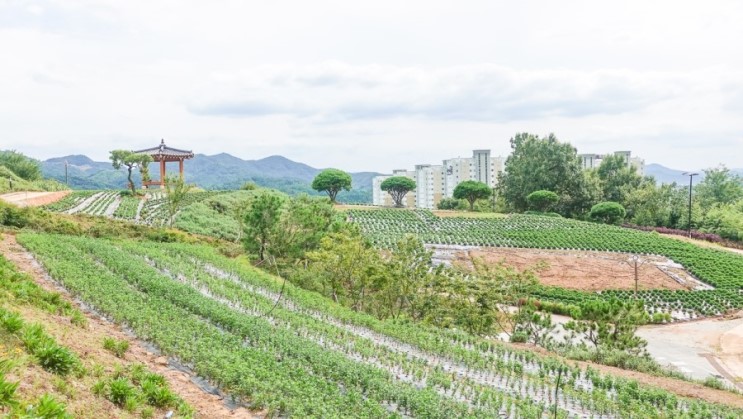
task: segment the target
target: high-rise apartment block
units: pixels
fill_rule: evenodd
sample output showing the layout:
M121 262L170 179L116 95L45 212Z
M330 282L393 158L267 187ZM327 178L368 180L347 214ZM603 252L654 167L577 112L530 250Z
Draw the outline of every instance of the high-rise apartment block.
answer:
M498 173L502 171L504 161L502 157L492 157L489 150L474 150L472 158L453 158L444 160L442 165L419 164L415 166L415 171L397 170L393 171L393 175L376 176L373 180L373 205L388 206L393 205L389 194L381 190L381 183L391 176L406 176L416 181L416 190L407 194L405 206L418 208L435 209L443 198L452 197L454 190L458 184L466 180L476 180L484 183L492 187L496 185Z
M604 158L608 157L610 154L597 154L590 153L586 154L579 154L584 170L598 168ZM628 166L632 166L636 168L638 174L644 175L645 165L644 159L637 157L632 157L631 151L617 151L612 154L618 155L623 157Z

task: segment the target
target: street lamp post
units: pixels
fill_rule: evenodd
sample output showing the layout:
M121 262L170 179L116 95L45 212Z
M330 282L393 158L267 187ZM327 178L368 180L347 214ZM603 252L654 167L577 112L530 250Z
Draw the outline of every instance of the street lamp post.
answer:
M698 175L698 173L694 172L685 172L681 175L685 176L689 176L689 193L688 216L688 235L690 239L691 237L691 222L692 206L691 208L692 200L692 181L694 176Z

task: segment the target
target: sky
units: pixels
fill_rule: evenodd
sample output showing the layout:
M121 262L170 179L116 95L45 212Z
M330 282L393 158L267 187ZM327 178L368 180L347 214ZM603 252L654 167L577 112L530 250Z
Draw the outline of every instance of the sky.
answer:
M345 170L387 172L420 164L440 164L442 159L470 156L473 149L491 149L493 155L509 155L509 139L519 132L554 135L576 147L579 153L604 153L630 149L635 156L676 169L697 170L723 164L736 169L743 164L743 1L512 1L478 0L270 1L112 1L0 1L0 149L14 149L40 159L81 153L105 161L110 150L148 148L164 138L168 145L210 155L225 152L249 160L278 154L316 167L335 167Z

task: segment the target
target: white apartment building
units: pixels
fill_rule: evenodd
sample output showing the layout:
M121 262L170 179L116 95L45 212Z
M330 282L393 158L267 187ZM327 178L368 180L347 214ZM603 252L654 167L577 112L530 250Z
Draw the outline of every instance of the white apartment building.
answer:
M497 182L497 175L503 170L504 162L503 157L492 157L490 150L474 150L472 158L455 158L443 160L443 165L417 164L414 171L398 170L393 171L393 176L407 176L416 181L416 190L406 195L406 206L420 208L435 209L443 198L451 198L457 185L463 181L470 180L475 180L485 183L493 188ZM381 183L391 175L386 175L373 178L373 205L388 206L393 205L388 193L381 190Z
M416 208L435 209L443 197L445 188L444 173L444 166L440 165L417 165L415 170L416 176Z
M611 154L599 154L589 153L587 154L579 154L584 169L587 170L599 167L604 158L605 158ZM613 155L621 155L625 160L628 166L632 166L636 168L638 174L644 175L645 165L644 159L637 157L632 157L631 151L615 151Z

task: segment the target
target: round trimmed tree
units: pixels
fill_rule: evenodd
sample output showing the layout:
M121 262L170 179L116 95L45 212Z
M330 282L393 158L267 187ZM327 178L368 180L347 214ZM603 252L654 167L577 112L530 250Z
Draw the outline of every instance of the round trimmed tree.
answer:
M602 202L593 206L590 212L590 217L608 224L617 224L623 220L626 214L625 208L621 204L614 202Z
M382 190L389 193L396 207L400 208L403 207L403 200L406 194L416 188L416 182L409 178L404 176L392 176L383 181L380 186Z
M542 212L546 212L552 207L559 201L559 196L555 193L551 191L545 190L539 190L531 193L527 196L527 200L529 207L536 211Z
M474 210L474 203L479 199L489 198L491 196L492 192L491 188L487 185L485 183L473 180L467 180L458 184L453 191L453 197L456 199L464 199L468 201L470 205L470 211Z
M319 173L314 179L311 186L313 189L319 192L326 192L330 199L335 204L337 195L342 189L347 191L351 189L352 180L350 175L342 170L332 169L326 169Z

